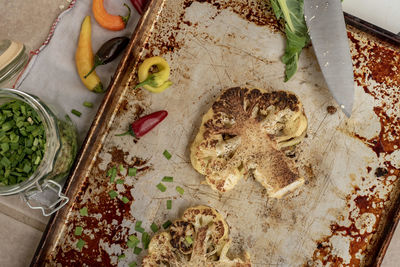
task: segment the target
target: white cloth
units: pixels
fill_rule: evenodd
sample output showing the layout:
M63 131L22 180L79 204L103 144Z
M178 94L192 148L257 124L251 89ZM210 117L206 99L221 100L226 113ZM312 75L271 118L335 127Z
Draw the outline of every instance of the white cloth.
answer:
M105 41L118 36L131 36L140 17L129 1L116 0L105 0L104 3L107 12L111 14L127 15L127 8L123 6L124 3L128 4L132 9L131 17L125 29L121 31L110 31L102 28L95 20L91 8L92 0L78 0L72 2L69 8L58 17L49 35L48 39L38 51L39 53L32 57L27 67L17 82L15 87L20 90L33 94L37 96L50 106L52 106L62 115L68 114L77 126L78 132L78 141L81 145L95 116L104 94L97 94L90 91L83 85L77 73L74 61L81 24L86 15L91 16L92 34L92 48L95 53ZM100 77L104 87L108 87L110 81L122 56L120 56L109 64L97 67L96 72ZM77 117L71 114L71 109L76 109L82 113L81 117ZM94 107L90 109L83 106L83 101L88 101L93 103Z

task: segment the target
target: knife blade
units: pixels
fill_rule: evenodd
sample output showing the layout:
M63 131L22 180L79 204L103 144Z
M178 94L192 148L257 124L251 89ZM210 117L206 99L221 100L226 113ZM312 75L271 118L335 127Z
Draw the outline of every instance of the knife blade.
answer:
M313 47L322 72L329 89L331 93L348 118L351 115L354 97L354 84L353 67L349 49L349 45L342 8L340 0L304 0L304 15Z

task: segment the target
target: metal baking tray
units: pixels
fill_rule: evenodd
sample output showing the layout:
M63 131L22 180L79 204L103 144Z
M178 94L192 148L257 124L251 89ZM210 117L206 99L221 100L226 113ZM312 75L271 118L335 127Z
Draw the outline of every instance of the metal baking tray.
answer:
M136 257L126 245L128 236L133 233L135 220L143 221L142 226L148 230L151 223L177 219L185 208L199 204L212 206L222 213L229 225L234 251L246 250L250 253L253 266L320 266L324 265L367 266L380 264L399 218L399 202L400 142L399 93L400 50L394 39L377 37L379 30L371 27L356 18L346 15L356 83L354 110L351 119L347 119L334 102L325 84L311 47L302 52L298 73L288 83L283 83L284 67L280 59L283 53L285 41L281 28L265 1L241 0L151 0L137 27L89 132L73 171L64 188L71 201L50 220L33 260L31 266L99 266L124 266L132 260L140 261L145 252ZM306 184L283 199L269 199L261 186L251 179L241 182L230 192L220 195L200 183L204 179L190 165L188 148L196 133L202 117L222 89L243 85L271 90L287 90L296 93L304 105L309 124L307 137L297 149L296 159L306 179ZM136 68L143 59L153 55L161 55L170 63L174 85L161 94L152 94L146 91L132 89L136 83ZM137 116L161 109L169 110L169 115L165 121L138 142L129 137L117 137ZM118 176L126 181L124 185L110 184L106 173L109 168L120 165L139 168L136 177ZM78 239L73 233L77 225L84 227L82 238L87 243L81 253L75 246ZM156 187L163 176L174 176L174 183L162 194ZM127 205L116 199L110 199L108 193L112 188L132 201ZM181 196L173 190L177 184L185 188L185 194ZM174 199L172 210L167 210L164 203L168 199ZM89 216L80 216L79 211L83 206L88 208ZM167 161L162 154L166 148L173 157ZM126 259L118 261L118 254L126 254Z

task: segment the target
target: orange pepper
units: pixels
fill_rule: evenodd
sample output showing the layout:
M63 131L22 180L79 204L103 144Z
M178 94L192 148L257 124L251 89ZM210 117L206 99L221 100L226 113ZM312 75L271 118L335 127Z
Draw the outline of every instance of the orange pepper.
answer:
M124 29L130 17L131 11L128 5L124 4L128 9L128 15L126 16L114 15L107 13L107 12L104 7L103 2L105 0L93 0L92 10L96 21L104 28L110 30L114 31L118 31Z

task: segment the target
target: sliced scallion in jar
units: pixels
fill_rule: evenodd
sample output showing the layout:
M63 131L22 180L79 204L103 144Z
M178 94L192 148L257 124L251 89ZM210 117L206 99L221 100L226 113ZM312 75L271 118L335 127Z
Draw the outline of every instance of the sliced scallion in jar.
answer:
M40 164L45 153L46 135L42 120L34 109L24 102L19 100L14 100L0 105L0 185L11 185L19 183L26 180L36 171Z

